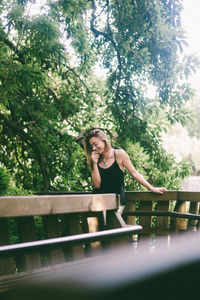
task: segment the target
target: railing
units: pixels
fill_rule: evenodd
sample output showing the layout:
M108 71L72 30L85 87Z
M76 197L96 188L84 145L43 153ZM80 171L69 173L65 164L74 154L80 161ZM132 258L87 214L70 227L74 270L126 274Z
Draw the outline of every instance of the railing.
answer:
M83 258L89 256L100 249L108 248L112 243L116 245L118 243L126 241L130 241L129 236L135 232L141 231L141 226L127 226L119 213L117 212L119 199L115 194L106 194L98 195L86 194L44 195L16 197L0 197L0 275L12 274L48 266L51 266L69 261ZM9 245L10 241L13 236L18 240L19 244Z
M134 224L139 223L143 228L142 235L146 235L153 234L163 235L185 231L198 230L200 217L199 212L200 192L180 191L168 191L161 195L147 192L126 192L127 202L124 211L123 216L127 224Z
M97 251L111 245L115 247L119 245L130 244L130 234L132 239L137 241L138 233L141 245L136 252L132 250L133 257L139 252L142 246L143 237L160 235L168 237L175 233L189 231L198 231L200 217L199 212L200 192L168 191L161 195L148 192L126 192L127 202L122 216L118 213L119 199L115 194L101 194L82 193L51 195L41 195L18 197L0 197L0 290L8 290L12 284L15 285L16 280L21 281L21 278L27 278L36 274L46 274L53 271L57 265L73 269L73 260L77 262L86 258ZM11 245L10 239L14 232L19 244ZM42 240L36 233L43 232Z
M51 247L51 250L56 249L63 248L71 246L80 245L87 243L95 242L99 241L103 242L112 239L122 237L130 236L130 242L133 234L141 233L142 227L138 225L134 226L129 226L122 228L111 229L93 233L86 233L65 237L50 239L43 240L41 241L37 241L22 243L11 245L4 246L0 246L0 255L2 259L7 257L27 254L31 254L37 252L47 250Z

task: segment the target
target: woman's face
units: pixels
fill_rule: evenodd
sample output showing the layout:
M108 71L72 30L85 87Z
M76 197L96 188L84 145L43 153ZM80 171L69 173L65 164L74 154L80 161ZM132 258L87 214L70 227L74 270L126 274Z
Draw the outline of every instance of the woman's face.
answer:
M90 137L89 143L92 149L92 151L94 151L98 153L100 156L103 153L106 147L105 146L105 142L100 139L101 138L96 137L92 137L91 139Z

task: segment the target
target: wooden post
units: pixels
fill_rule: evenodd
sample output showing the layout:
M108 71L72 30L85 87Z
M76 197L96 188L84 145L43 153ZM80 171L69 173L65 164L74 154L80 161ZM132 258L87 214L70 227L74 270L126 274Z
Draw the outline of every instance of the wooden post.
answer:
M124 221L121 215L122 214L115 210L108 210L110 211L106 211L106 229L122 228L123 227L127 226L127 225ZM124 238L120 238L114 239L104 243L104 246L107 248L116 247L125 245L130 244L131 240L131 238L126 237Z
M131 211L136 211L136 201L135 201L131 199L132 200L127 201L126 206L125 204L124 211L122 212ZM136 223L136 217L134 216L127 216L125 219L126 224L131 225L135 225Z
M102 225L102 220L100 220L99 216L94 216L96 217L89 217L87 218L88 230L89 233L96 232L103 230ZM95 253L95 250L99 250L101 247L101 242L94 242L89 246L91 246L90 253L93 254ZM102 216L102 213L101 214Z
M152 226L152 217L150 216L141 216L139 219L139 225L141 225L143 227L142 234L143 235L149 234L151 226ZM151 201L141 201L139 206L138 211L142 212L143 211L151 212L153 208L153 202Z
M156 235L163 236L165 236L165 239L164 237L162 238L163 242L166 241L166 246L168 246L168 244L169 238L168 240L169 234L169 217L165 216L158 216L156 220L156 227L158 231L157 233L156 231ZM169 201L158 201L157 204L157 211L160 212L164 211L168 212L170 208L169 205ZM156 245L155 246L156 248Z
M36 236L34 222L34 218L32 217L19 217L21 218L16 218L16 220L20 237L20 241L23 242L27 242L36 240ZM34 254L29 254L22 256L19 257L17 261L17 266L18 264L19 271L29 270L39 268L41 267L40 254L38 253L32 253Z
M13 258L3 258L5 259L0 258L0 276L9 274L14 273L15 269L16 268L15 263ZM8 220L3 218L0 218L0 245L8 245L9 243L9 235L8 224Z
M198 213L198 209L199 203L197 202L190 202L189 214L190 213L196 214ZM192 231L195 231L196 229L197 224L197 220L189 220L188 223L188 229Z
M152 239L151 231L152 223L152 217L150 216L140 216L139 219L139 225L141 225L143 227L142 232L139 236L138 244L137 248L139 252L142 249L143 252L149 251L151 243ZM150 213L153 209L153 201L140 201L140 205L138 209L138 211L142 212L145 211L150 211ZM144 243L142 242L147 241L148 239L149 243Z
M61 235L61 230L59 224L59 219L57 215L52 215L48 216L44 216L43 219L46 237L47 238L51 238L60 237ZM64 256L63 249L55 249L49 251L48 256L49 264L52 265L63 263L65 260Z
M72 214L67 214L62 216L62 236L79 234L83 233L81 225L81 219L80 214L76 213ZM67 260L76 259L80 259L85 257L84 248L84 246L82 245L78 245L76 246L70 247L67 249L65 249L65 255L67 259Z
M187 223L186 219L182 218L175 218L172 223L173 225L173 229L174 227L175 232L185 231L187 228ZM177 201L175 206L174 211L180 212L182 213L186 213L186 201Z
M83 233L89 233L101 231L105 229L104 217L104 213L107 213L102 211L102 212L91 213L81 214L81 222ZM102 243L100 242L95 242L91 243L86 243L85 246L85 254L89 256L92 254L92 255L98 253L99 251L102 247Z
M158 225L155 227L159 228L159 234L164 234L164 236L167 232L169 228L169 217L165 216L158 216L156 221L156 225ZM168 212L169 210L169 201L158 201L157 204L157 211L160 212L164 211Z

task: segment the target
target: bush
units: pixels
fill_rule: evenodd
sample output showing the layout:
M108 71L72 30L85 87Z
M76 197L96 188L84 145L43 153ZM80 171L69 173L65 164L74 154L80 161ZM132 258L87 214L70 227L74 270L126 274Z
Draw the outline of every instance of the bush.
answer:
M5 195L9 187L10 181L10 176L8 172L5 168L6 167L0 166L0 196Z
M4 166L0 165L0 196L12 196L29 195L34 193L31 191L26 190L21 187L17 187L14 180L7 169Z

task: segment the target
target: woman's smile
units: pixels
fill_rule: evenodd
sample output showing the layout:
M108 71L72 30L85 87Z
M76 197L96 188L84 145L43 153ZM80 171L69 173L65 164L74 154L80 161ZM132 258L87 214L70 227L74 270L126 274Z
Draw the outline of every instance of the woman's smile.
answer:
M96 137L92 137L89 142L92 149L92 151L96 152L100 155L104 152L105 148L105 143L103 141Z

